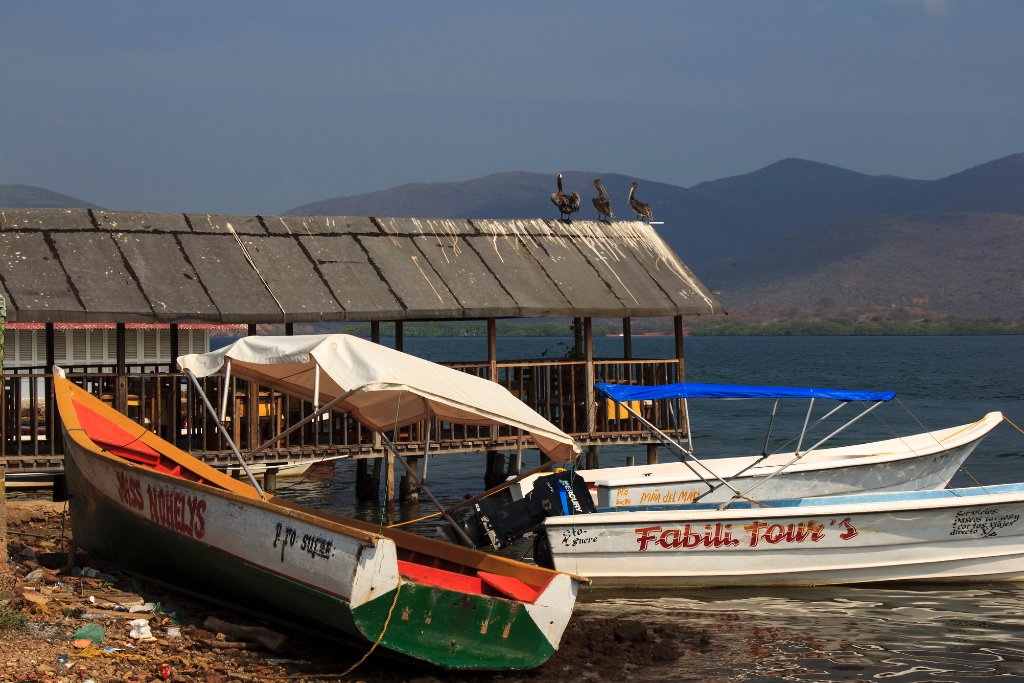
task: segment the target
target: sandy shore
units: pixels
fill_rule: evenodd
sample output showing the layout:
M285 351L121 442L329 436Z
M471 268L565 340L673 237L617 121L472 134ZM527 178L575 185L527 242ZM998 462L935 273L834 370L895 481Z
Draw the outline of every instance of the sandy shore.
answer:
M374 653L346 676L345 672L362 658L369 646L349 649L332 642L288 631L134 578L78 552L72 570L66 570L69 529L63 505L40 500L8 500L9 561L0 573L0 626L17 622L0 633L0 681L46 681L145 682L166 680L220 683L231 681L293 682L338 680L389 681L531 681L539 683L573 680L641 680L647 667L663 667L709 646L707 633L651 626L634 619L609 617L580 604L554 658L535 671L492 674L458 674L400 664ZM141 618L149 629L150 638L132 638L131 623ZM103 629L102 641L95 643L73 635ZM252 629L263 638L254 643ZM683 670L677 680L688 680Z

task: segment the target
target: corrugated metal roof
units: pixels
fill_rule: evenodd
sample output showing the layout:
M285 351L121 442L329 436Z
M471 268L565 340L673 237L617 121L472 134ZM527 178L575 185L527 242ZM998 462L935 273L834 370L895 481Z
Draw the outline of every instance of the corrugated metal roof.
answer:
M116 212L80 209L0 209L0 295L7 297L9 321L62 322L258 323L565 316L624 317L722 313L721 306L650 225L632 221L605 223L590 221L261 216Z

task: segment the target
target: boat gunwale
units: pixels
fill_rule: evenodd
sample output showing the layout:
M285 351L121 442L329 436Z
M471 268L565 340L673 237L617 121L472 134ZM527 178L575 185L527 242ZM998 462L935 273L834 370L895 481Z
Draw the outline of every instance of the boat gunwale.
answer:
M719 509L720 504L712 503L693 506L668 505L601 508L590 514L549 517L544 520L545 527L658 522L687 522L712 518L716 520L758 517L794 517L835 516L841 514L880 514L927 509L983 507L1017 503L1024 504L1024 482L1007 484L922 491L886 492L765 501L761 507L742 500L725 509Z

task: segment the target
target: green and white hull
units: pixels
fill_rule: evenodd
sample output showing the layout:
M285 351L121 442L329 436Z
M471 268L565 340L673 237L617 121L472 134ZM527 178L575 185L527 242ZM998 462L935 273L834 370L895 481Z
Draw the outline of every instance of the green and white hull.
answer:
M231 484L235 491L211 485L218 473L187 463L200 476L197 482L128 462L90 441L67 412L86 400L72 384L76 402L61 401L74 541L93 555L123 569L256 614L368 648L379 640L378 648L449 669L529 669L544 663L555 651L571 613L578 587L575 578L405 533L382 529L271 499L264 501ZM143 440L158 450L163 442L148 432Z

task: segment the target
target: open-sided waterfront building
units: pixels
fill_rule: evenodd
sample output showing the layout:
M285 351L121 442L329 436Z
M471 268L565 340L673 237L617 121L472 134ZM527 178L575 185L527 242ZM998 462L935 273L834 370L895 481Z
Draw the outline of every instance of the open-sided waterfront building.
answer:
M42 352L33 349L34 363L6 369L0 404L0 454L10 470L60 462L48 376L56 355L58 324L113 324L103 335L113 339L113 357L101 364L69 362L68 372L113 406L195 453L215 461L225 450L173 363L132 363L128 351L128 324L165 325L168 360L192 348L182 333L185 325L281 325L369 322L378 340L381 322L395 322L395 344L401 348L405 321L486 320L488 355L486 362L449 361L460 369L500 382L584 446L618 443L649 443L649 432L594 397L594 381L627 381L650 384L679 381L684 377L682 316L724 312L716 299L649 224L633 221L599 222L587 221L196 215L49 209L0 209L0 286L9 322L41 324ZM580 341L573 355L562 359L502 360L496 353L496 321L501 318L576 318ZM286 438L266 457L378 456L382 449L343 414ZM297 400L257 386L245 387L231 409L233 434L242 445L253 444L286 428L302 410ZM630 321L638 317L670 317L676 352L669 358L633 358ZM508 451L516 447L517 435L490 430L454 430L436 424L434 453L471 450ZM623 344L620 358L595 358L592 348L592 319L613 318L622 320ZM653 401L641 407L645 417L672 434L686 429L679 406ZM402 433L402 449L415 455L423 433L423 426Z

